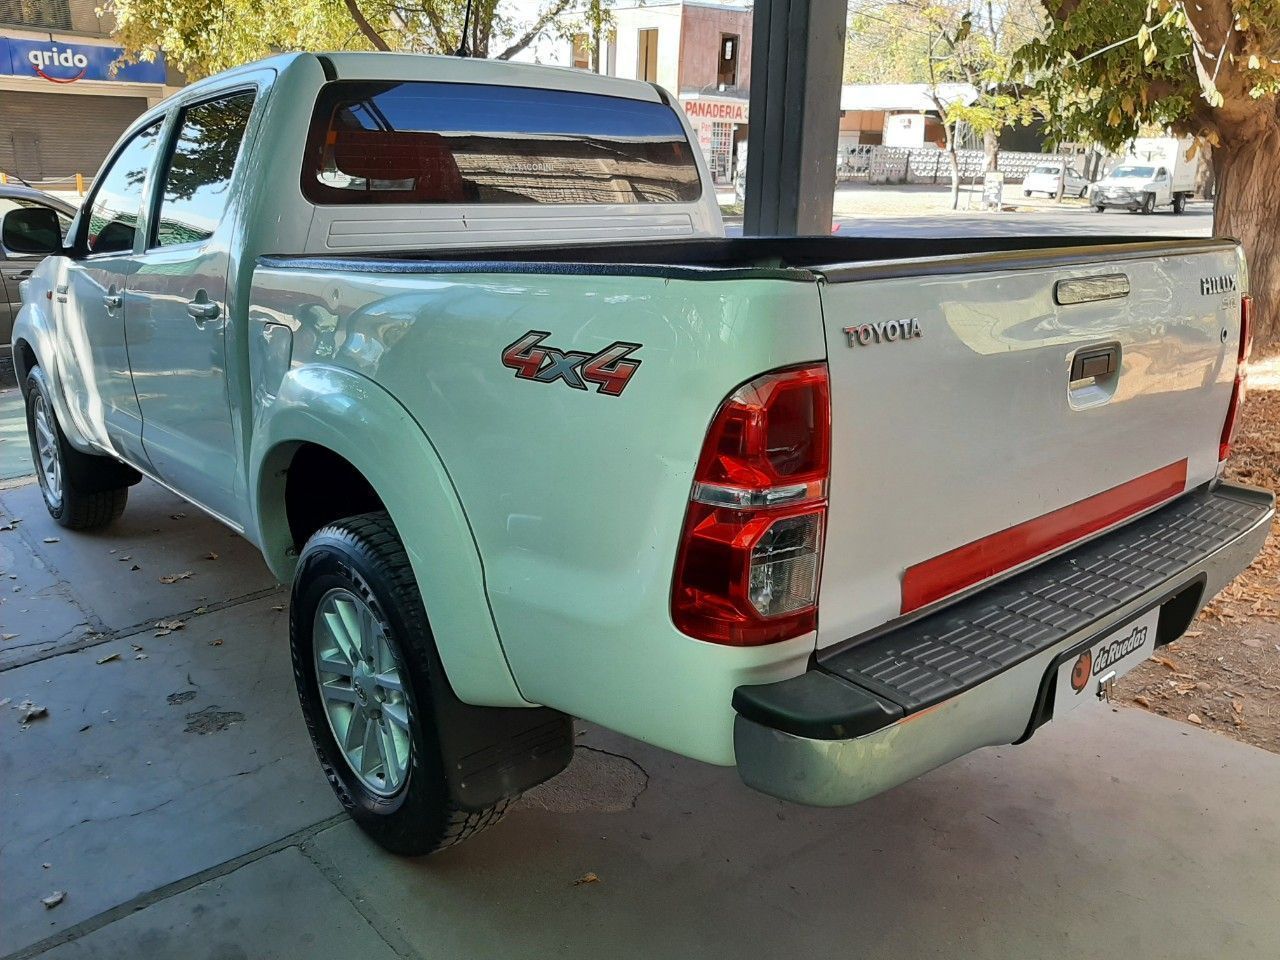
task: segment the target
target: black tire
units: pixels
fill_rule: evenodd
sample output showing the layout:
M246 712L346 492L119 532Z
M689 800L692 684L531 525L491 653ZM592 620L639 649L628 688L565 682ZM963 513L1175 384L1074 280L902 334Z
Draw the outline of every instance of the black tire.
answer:
M1140 211L1143 215L1149 215L1153 213L1155 208L1155 195L1152 193L1146 193L1141 206Z
M1173 214L1179 215L1185 212L1186 196L1183 194L1175 194L1173 198Z
M25 385L25 411L32 458L45 504L50 516L63 527L75 530L89 530L103 527L118 519L127 504L128 486L138 481L136 472L109 458L84 453L70 446L58 420L47 380L40 366L34 366L28 374ZM45 469L38 438L37 417L52 434L50 453L56 460L56 481L51 481Z
M1106 207L1103 205L1095 205L1094 208L1096 213L1105 213Z
M1023 193L1024 193L1024 197L1028 197L1028 198L1032 196L1032 191L1028 190L1024 190Z
M1083 199L1087 198L1088 192L1088 187L1082 187L1078 195L1079 198Z
M437 662L433 636L406 552L387 513L379 512L338 520L312 535L301 553L293 583L290 617L290 644L296 684L305 721L325 775L346 812L375 842L392 853L408 856L426 855L461 842L500 820L514 797L477 812L463 809L451 799L434 722L430 675ZM411 746L406 778L396 793L387 797L369 789L352 768L338 744L323 705L313 656L314 624L321 598L336 587L352 592L368 606L403 671L411 728Z

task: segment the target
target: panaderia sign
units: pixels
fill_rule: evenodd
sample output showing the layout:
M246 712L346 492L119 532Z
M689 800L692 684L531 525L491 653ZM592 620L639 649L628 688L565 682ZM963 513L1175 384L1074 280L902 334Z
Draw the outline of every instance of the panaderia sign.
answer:
M36 40L0 35L0 74L40 79L53 84L73 84L82 80L163 84L166 78L165 64L160 56L153 62L116 65L125 55L124 48L50 39Z
M699 98L694 99L682 99L681 104L687 116L693 121L701 120L742 124L748 124L749 102L745 100Z

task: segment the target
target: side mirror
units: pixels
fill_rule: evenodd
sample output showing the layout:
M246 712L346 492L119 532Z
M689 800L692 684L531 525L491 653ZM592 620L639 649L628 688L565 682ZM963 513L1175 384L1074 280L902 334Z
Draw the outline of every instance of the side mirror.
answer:
M9 252L15 254L51 255L61 253L63 249L61 229L57 214L53 209L45 206L17 207L6 213L0 226L0 244Z

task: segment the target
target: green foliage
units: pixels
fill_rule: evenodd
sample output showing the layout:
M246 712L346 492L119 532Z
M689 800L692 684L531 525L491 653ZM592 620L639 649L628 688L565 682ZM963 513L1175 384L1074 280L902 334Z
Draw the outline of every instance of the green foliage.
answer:
M306 50L385 49L432 53L453 53L461 43L465 0L218 0L108 0L101 13L114 17L117 39L135 59L153 59L158 50L191 80L279 52ZM467 43L473 56L509 57L555 26L559 17L570 5L570 0L547 0L534 19L513 17L499 0L474 0ZM362 29L359 18L367 22L368 30Z
M1031 41L1018 52L1016 65L1035 77L1037 88L1055 108L1049 116L1052 132L1063 140L1091 139L1116 149L1148 127L1167 128L1200 136L1215 145L1234 136L1238 126L1253 116L1260 101L1273 99L1280 86L1280 4L1273 0L1206 0L1188 5L1172 0L1044 0L1053 26L1045 36Z

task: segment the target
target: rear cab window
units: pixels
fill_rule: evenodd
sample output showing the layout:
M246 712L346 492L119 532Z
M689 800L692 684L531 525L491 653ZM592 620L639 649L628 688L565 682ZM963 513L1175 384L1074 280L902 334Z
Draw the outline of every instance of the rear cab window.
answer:
M436 82L339 81L325 85L318 97L310 129L301 180L303 195L316 204L634 204L693 202L701 197L702 187L695 156L677 113L667 104L594 94L496 85Z

